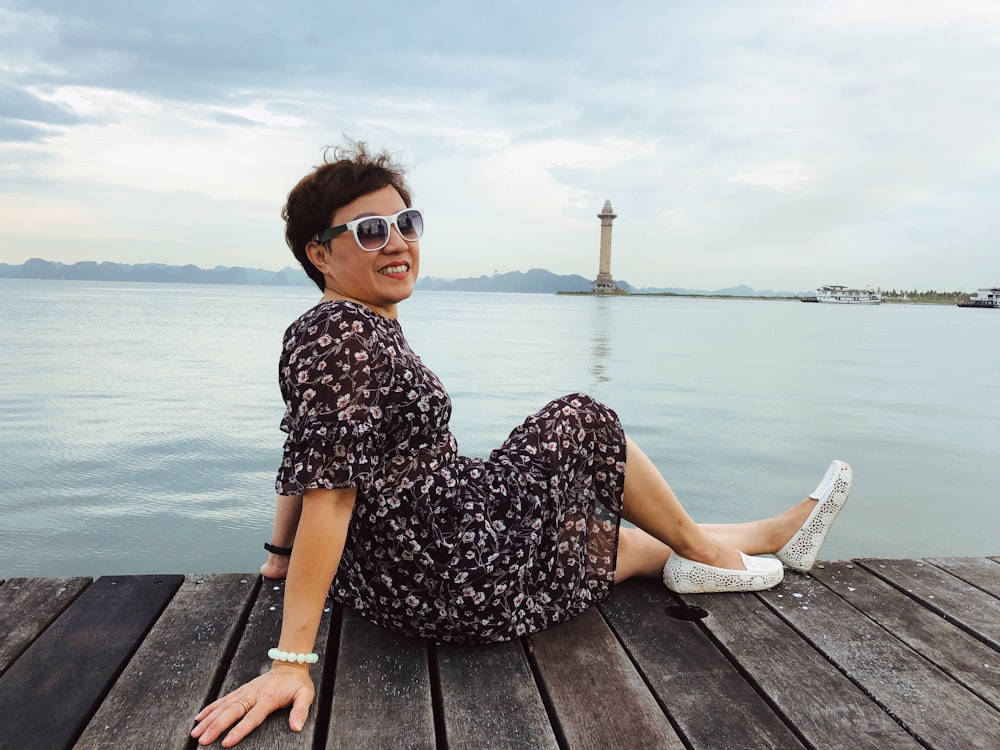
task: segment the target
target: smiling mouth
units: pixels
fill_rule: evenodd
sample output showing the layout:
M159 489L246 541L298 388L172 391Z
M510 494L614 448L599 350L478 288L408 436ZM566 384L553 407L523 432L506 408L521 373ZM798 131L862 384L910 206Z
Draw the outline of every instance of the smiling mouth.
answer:
M379 274L391 276L405 274L409 271L410 267L408 264L400 263L381 268L378 272Z

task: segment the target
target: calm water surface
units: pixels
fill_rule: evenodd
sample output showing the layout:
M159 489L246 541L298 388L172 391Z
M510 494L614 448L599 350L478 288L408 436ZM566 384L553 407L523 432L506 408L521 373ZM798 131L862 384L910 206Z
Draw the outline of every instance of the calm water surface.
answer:
M399 310L410 343L449 388L454 402L453 428L463 452L484 457L526 415L563 392L587 391L617 409L626 428L659 465L695 519L707 521L744 520L771 514L812 490L831 458L844 458L855 466L855 492L823 551L824 557L1000 554L1000 312L941 306L835 307L794 302L419 292ZM0 577L256 570L270 532L274 475L283 435L277 428L283 410L275 378L283 328L319 298L312 289L0 280Z

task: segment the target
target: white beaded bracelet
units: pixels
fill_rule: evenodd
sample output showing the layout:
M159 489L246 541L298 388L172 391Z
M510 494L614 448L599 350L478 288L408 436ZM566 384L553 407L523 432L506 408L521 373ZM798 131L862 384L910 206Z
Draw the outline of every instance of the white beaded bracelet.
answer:
M272 660L303 664L312 664L318 662L318 655L315 653L298 653L281 651L277 648L271 648L267 654Z

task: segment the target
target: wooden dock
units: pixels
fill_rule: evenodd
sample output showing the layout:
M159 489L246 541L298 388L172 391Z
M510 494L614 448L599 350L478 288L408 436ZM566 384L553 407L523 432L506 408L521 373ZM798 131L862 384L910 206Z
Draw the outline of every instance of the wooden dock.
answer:
M489 646L454 646L395 636L331 605L323 618L313 673L319 692L305 729L297 736L287 729L287 712L280 712L238 747L245 748L528 748L742 748L938 748L957 750L1000 748L1000 557L911 560L860 560L824 564L808 575L788 573L783 585L762 594L674 596L656 581L629 581L618 588L606 603L567 623L519 641ZM194 716L203 704L268 668L267 649L277 643L284 586L246 574L6 580L0 589L0 749L43 750L62 748L189 748Z

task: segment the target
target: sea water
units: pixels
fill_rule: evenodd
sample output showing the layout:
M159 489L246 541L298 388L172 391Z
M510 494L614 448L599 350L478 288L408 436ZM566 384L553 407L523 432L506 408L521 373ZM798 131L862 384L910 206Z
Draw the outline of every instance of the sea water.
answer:
M855 491L823 550L823 558L1000 555L1000 312L931 305L833 306L757 300L418 292L398 309L408 341L449 388L454 404L453 428L463 452L484 457L527 415L558 395L583 390L615 408L627 430L654 460L696 520L715 522L747 520L772 514L812 491L831 458L844 458L855 468ZM281 336L287 324L319 299L312 288L15 280L0 278L0 577L189 572L254 571L270 534L274 475L284 435L277 429L283 410L276 378Z

